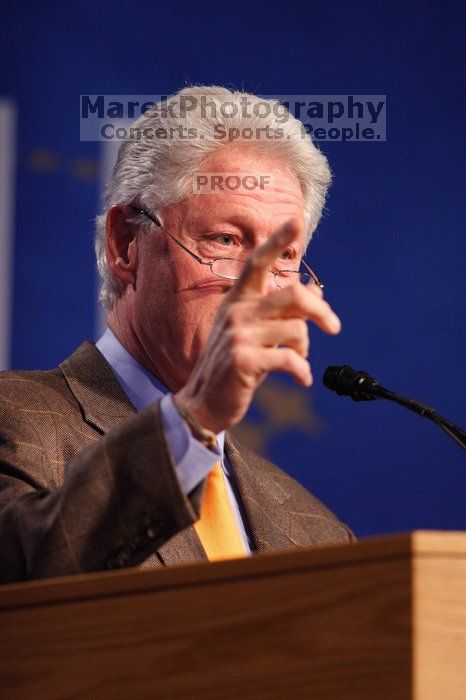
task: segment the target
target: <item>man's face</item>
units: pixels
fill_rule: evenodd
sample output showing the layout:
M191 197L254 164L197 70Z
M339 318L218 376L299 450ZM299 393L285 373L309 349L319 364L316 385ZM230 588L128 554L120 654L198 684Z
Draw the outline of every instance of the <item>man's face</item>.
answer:
M142 232L138 237L137 269L135 289L128 298L127 310L132 327L148 367L174 391L185 384L193 367L206 345L223 296L232 287L232 282L216 277L208 266L199 264L154 224L149 233ZM304 231L304 214L302 193L298 180L276 159L252 153L238 147L230 147L207 158L198 174L215 173L266 176L265 185L252 189L241 187L193 195L164 211L163 226L188 248L205 261L220 257L247 258L251 251L262 243L291 218L297 220ZM297 267L304 248L304 236L297 240L286 254L293 268ZM276 288L271 276L270 292Z

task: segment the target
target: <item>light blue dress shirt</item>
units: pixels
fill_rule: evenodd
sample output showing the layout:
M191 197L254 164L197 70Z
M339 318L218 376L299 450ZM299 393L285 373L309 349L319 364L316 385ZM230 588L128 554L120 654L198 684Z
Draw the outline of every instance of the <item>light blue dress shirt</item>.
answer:
M152 403L161 399L160 407L164 430L174 461L178 478L186 496L203 480L220 458L226 479L226 489L247 555L251 555L251 546L235 493L231 475L224 452L224 432L217 435L219 450L218 455L193 438L186 423L179 414L168 390L159 380L138 362L125 348L109 328L95 344L107 362L136 410L140 411Z

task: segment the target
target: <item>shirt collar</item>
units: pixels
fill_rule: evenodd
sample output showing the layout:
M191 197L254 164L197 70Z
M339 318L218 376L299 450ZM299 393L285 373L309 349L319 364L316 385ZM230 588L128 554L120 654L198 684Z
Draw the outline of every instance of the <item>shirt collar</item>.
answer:
M170 393L166 386L136 360L128 351L108 327L101 338L96 342L96 346L110 366L123 389L138 412L157 400ZM224 447L224 431L216 436L222 454Z

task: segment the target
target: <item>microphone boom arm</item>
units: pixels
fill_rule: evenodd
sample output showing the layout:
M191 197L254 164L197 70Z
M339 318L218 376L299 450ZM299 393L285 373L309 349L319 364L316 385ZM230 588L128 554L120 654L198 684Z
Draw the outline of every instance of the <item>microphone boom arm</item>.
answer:
M430 407L420 402L399 395L382 387L377 381L366 372L353 370L350 366L329 366L325 372L323 378L324 385L341 396L349 396L356 401L383 399L392 401L421 416L429 419L437 425L459 445L466 451L466 432L437 413Z
M420 402L403 397L393 392L386 390L381 387L385 395L381 395L380 398L384 398L392 401L423 417L430 419L464 449L466 450L466 432L443 417L438 414L435 410Z

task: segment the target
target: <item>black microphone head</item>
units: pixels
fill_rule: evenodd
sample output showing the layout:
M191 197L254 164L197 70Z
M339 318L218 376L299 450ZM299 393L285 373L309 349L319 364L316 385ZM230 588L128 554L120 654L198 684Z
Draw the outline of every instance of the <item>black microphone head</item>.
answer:
M377 382L365 372L361 371L357 371L346 365L344 366L329 366L326 370L323 376L323 382L326 387L340 396L349 396L356 401L372 400L377 398L377 390L379 386Z
M339 395L348 395L351 393L352 385L351 379L354 372L349 366L345 365L346 366L329 366L325 371L323 377L323 382L326 387L332 391L336 392Z

